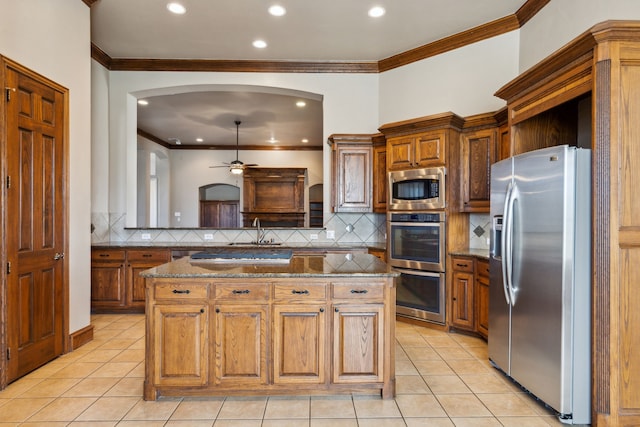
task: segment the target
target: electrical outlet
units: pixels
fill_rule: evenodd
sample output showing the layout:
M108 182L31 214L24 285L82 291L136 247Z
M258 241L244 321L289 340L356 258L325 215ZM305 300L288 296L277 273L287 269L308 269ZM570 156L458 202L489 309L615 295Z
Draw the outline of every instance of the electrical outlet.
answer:
M327 239L335 239L335 230L326 230L326 235Z
M317 240L318 238L318 234L313 233L315 234L310 234L310 240Z
M486 244L489 245L490 245L490 238L486 238Z
M151 238L151 237L150 233L141 233L141 239L144 240L150 240Z
M213 234L211 233L205 233L203 237L205 241L206 240L213 240Z

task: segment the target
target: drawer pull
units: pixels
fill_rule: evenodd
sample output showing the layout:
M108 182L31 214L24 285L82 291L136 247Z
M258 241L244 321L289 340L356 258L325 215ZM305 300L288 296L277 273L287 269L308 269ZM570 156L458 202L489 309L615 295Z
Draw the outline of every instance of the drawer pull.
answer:
M335 312L339 312L339 308L335 308L335 310L334 308Z
M291 290L292 294L301 295L308 295L309 293L309 291L307 290Z
M320 311L322 313L326 310L324 308L320 308L319 312Z
M110 255L106 253L100 253L99 256L102 257L109 257Z
M183 290L174 289L172 292L175 294L190 294L190 290L189 289Z
M352 289L350 292L353 294L364 294L368 293L368 290L360 290Z
M154 256L151 254L146 253L142 255L143 257L148 258Z
M468 265L466 264L457 263L456 266L459 267L468 267Z
M200 311L200 313L205 313L205 309L203 308L201 308Z
M216 308L215 311L216 313L220 313L220 309L218 308Z
M233 290L232 293L235 294L249 294L250 292L250 290L246 289L244 290Z

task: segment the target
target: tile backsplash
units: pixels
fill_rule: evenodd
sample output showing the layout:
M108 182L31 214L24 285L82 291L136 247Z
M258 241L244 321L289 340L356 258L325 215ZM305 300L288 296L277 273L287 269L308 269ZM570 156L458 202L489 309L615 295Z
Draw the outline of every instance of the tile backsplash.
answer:
M473 249L489 249L490 225L490 214L470 214L469 221L469 247Z
M233 241L250 241L256 238L255 231L249 228L241 229L228 229L166 228L157 229L149 228L125 228L125 213L92 213L92 243L114 242L131 243L182 243L186 244L215 243L227 243ZM325 221L325 229L267 228L266 238L285 243L355 243L378 244L386 241L386 218L385 214L359 213L349 214L342 213L338 214L329 214ZM327 238L327 231L333 231L336 238Z

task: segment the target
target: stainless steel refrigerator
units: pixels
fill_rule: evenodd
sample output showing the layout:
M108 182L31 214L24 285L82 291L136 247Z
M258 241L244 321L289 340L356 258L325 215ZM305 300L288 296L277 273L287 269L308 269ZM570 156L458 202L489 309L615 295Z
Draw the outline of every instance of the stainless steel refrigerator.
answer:
M591 244L590 183L591 179L590 150L563 145L533 151L504 160L493 165L491 171L491 192L490 293L488 350L491 363L554 410L562 422L570 424L590 424L590 309Z

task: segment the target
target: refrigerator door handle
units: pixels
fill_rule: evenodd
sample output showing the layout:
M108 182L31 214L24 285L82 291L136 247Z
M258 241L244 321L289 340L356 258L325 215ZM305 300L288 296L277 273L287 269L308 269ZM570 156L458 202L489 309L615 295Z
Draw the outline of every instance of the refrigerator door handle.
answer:
M505 298L507 305L511 304L510 300L509 283L510 268L508 266L510 262L511 252L511 241L509 237L510 233L509 212L510 201L512 194L513 186L512 188L512 183L509 183L507 189L503 211L503 227L501 237L502 257L502 261L501 265L502 269L502 281Z
M505 216L507 219L505 220L507 231L505 232L506 236L506 259L505 263L506 277L506 288L508 291L508 298L511 306L515 306L515 291L513 285L513 247L514 225L514 207L515 203L518 198L518 189L515 183L511 186L510 190L508 202L505 209Z

